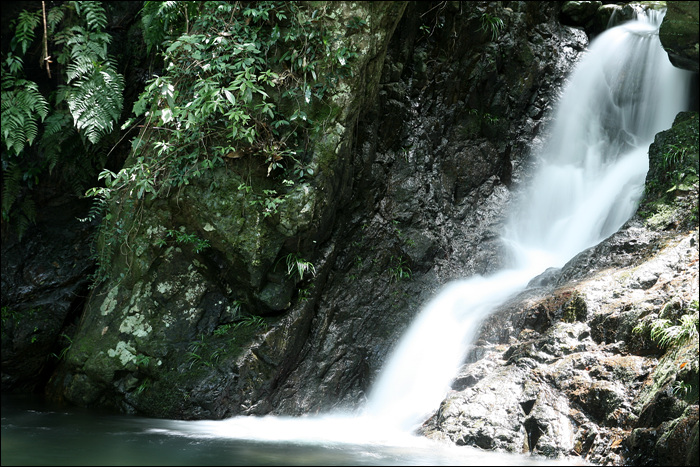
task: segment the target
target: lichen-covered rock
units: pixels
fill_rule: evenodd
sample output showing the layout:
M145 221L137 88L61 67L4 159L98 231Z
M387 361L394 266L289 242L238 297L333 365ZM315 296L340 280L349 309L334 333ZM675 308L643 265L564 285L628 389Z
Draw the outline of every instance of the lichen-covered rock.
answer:
M662 44L668 53L670 61L674 66L696 72L700 71L700 46L699 42L700 14L700 5L693 1L676 1L667 3L667 12L660 29L659 36Z
M114 407L124 411L179 418L216 418L241 413L265 413L272 409L265 398L297 361L300 345L307 339L312 310L310 275L295 272L298 267L323 266L325 258L315 256L317 245L327 239L334 225L337 211L347 202L351 183L351 152L355 123L367 102L374 98L388 41L404 9L405 1L377 4L330 2L324 6L332 35L344 34L343 45L355 55L350 75L339 82L324 117L324 125L310 143L307 182L296 184L274 210L267 203L276 199L251 199L248 192L253 185L258 192L274 188L265 175L257 177L243 165L210 169L167 199L137 200L125 195L112 202L98 249L106 252L102 266L107 278L89 297L84 317L61 366L48 385L50 394L81 405ZM353 18L367 26L351 32L347 25ZM296 252L306 252L315 257L299 257ZM324 273L319 270L318 279L323 282Z

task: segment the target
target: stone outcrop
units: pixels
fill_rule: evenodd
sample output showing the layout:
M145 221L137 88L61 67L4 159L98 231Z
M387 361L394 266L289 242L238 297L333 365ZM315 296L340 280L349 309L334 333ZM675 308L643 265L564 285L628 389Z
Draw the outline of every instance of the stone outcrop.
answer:
M424 303L449 280L498 270L504 262L499 236L505 206L511 195L509 185L521 176L531 142L538 143L552 98L587 41L582 31L561 26L556 20L557 5L511 3L507 9L493 3L478 5L446 3L428 12L416 4L409 5L390 45L376 102L360 122L354 165L355 178L352 201L344 211L330 245L334 258L318 302L311 337L305 345L303 358L272 399L277 412L298 414L336 407L354 407L361 403L394 344ZM496 37L482 27L485 15L502 18L505 25Z
M608 239L578 254L561 269L549 269L529 283L528 289L506 303L483 323L479 336L448 395L435 415L419 430L427 436L490 449L577 458L603 465L694 465L698 457L698 301L700 297L698 269L698 177L685 164L697 166L697 112L681 112L670 129L658 134L651 146L646 195L637 215ZM660 345L657 332L662 323L663 319L680 334L684 321L689 339L670 345ZM685 147L689 154L670 167L664 153L673 148ZM679 174L691 173L687 189L677 189Z
M328 4L327 14L344 33L351 18L363 18L367 27L347 34L343 44L356 54L352 76L339 86L332 98L332 116L324 121L324 131L315 138L307 165L316 175L309 182L297 184L273 217L249 204L239 187L244 180L245 163L211 170L171 198L145 202L123 197L109 207L119 231L128 232L107 269L109 278L95 289L86 306L86 315L63 362L49 386L51 393L83 406L112 406L124 411L180 418L218 418L237 413L262 413L272 410L265 398L298 358L299 350L307 338L313 303L300 299L298 288L309 287L287 272L286 260L313 261L323 278L322 259L315 258L315 245L328 239L337 211L349 197L351 145L355 123L365 103L375 95L386 46L406 4L394 1L377 6L361 3L356 9L340 2ZM203 250L178 238L203 238L211 247ZM114 242L106 233L100 239L101 249Z
M110 213L130 235L110 264L111 279L97 287L86 305L85 314L59 369L48 386L51 394L80 405L114 407L124 411L179 418L220 418L236 414L301 413L357 404L381 367L390 348L427 298L448 279L497 270L503 260L497 233L510 192L508 186L526 168L527 154L547 120L549 103L587 41L584 32L557 23L557 4L512 3L507 9L498 3L419 5L396 2L362 10L368 27L345 38L358 55L353 77L332 99L340 110L314 143L312 165L316 177L297 187L274 217L244 207L235 170L212 170L169 199L142 203L127 199L112 204ZM316 275L296 279L285 272L287 259L312 262ZM212 246L200 252L193 244L178 242L175 232L204 239ZM337 17L345 18L342 3Z
M662 44L668 53L671 63L677 67L696 72L700 71L700 55L699 32L698 28L700 12L700 6L698 2L688 1L667 2L667 13L660 28L659 35Z
M430 437L447 438L456 443L512 452L529 452L550 456L578 456L596 464L685 465L686 458L697 454L697 442L692 443L692 430L697 424L697 401L678 392L681 382L697 381L697 336L682 347L665 353L641 330L645 321L649 322L672 307L677 315L697 312L698 284L698 230L673 235L650 231L638 220L633 220L622 230L598 246L577 256L559 272L558 286L533 286L502 307L483 324L480 336L453 385L453 391L421 431ZM665 437L672 437L681 450L668 449ZM678 423L689 428L683 432L674 428Z
M94 236L94 224L79 221L77 217L85 217L89 202L68 196L55 198L39 211L36 224L22 240L15 237L3 239L2 252L2 391L31 392L41 390L55 367L62 350L69 344L66 335L71 333L71 326L75 319L80 316L88 294L94 265L90 248L86 248Z

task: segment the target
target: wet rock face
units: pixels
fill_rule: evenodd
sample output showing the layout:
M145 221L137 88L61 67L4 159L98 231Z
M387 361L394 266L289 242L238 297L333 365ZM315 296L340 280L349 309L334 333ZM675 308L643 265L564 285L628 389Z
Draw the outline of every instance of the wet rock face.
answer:
M691 313L698 297L697 230L672 234L649 231L639 219L633 219L619 232L596 247L577 256L561 270L548 273L561 276L545 285L535 284L505 305L483 323L481 332L449 394L435 415L423 425L421 432L430 437L450 439L457 444L477 445L513 452L531 452L551 456L578 456L594 463L620 465L685 465L698 454L693 430L697 430L697 395L688 397L672 387L685 387L683 381L697 381L697 337L680 348L665 350L642 331L644 323L660 317ZM641 239L637 244L621 248L632 237Z
M557 23L558 3L512 2L506 9L499 3L440 3L435 9L426 4L396 2L367 10L378 19L375 27L347 38L361 50L354 81L334 98L340 109L338 120L314 143L318 177L301 187L276 217L264 218L241 208L238 177L229 170L211 171L171 199L142 204L126 199L111 206L113 217L134 228L123 256L115 255L111 267L112 278L95 289L65 360L48 385L50 394L84 406L110 406L123 411L178 418L220 418L237 414L304 413L360 403L390 350L422 304L450 279L498 270L504 262L499 236L510 189L525 172L528 152L547 123L549 108L563 80L587 42L584 32ZM286 254L304 249L317 274L304 280L291 280L283 269ZM174 231L208 240L211 247L204 252L178 241ZM244 316L263 319L243 321Z
M254 181L267 188L272 182L253 160L250 167L218 167L208 171L168 199L138 200L124 194L109 205L112 223L100 239L104 245L117 238L112 255L104 261L106 279L97 286L85 308L85 314L68 354L48 384L49 395L85 406L109 406L123 411L178 418L221 418L235 414L268 413L271 409L269 398L300 358L301 345L308 337L315 299L313 275L321 287L328 273L323 267L333 256L332 246L316 251L332 232L339 207L347 202L352 174L350 147L354 137L354 127L360 107L375 95L386 46L406 3L389 1L380 5L333 3L326 5L332 36L343 33L343 44L355 53L352 76L340 84L329 100L330 114L308 150L314 175L295 185L274 215L247 199L241 185ZM286 263L291 253L293 261L312 261L318 273L302 278L290 273ZM351 29L346 26L352 18L362 18L367 27ZM114 232L127 232L119 238ZM197 248L200 241L208 247Z
M561 19L564 24L568 24L576 26L581 26L589 29L594 22L597 12L602 6L602 1L566 1L562 6Z
M698 2L686 1L667 2L667 13L660 28L659 35L662 44L668 53L671 63L676 67L696 72L700 70L699 41L699 7Z
M496 3L449 2L435 7L410 2L389 46L376 101L360 119L353 151L353 190L350 203L342 211L333 239L333 260L329 262L328 282L320 294L309 340L304 348L304 358L273 398L277 412L297 414L362 403L390 351L422 305L450 280L501 269L506 259L499 239L511 185L520 181L529 150L546 125L549 110L559 86L588 41L583 31L562 26L557 21L557 3L512 2L507 9ZM487 18L502 18L504 27L493 32L488 26Z
M95 232L95 225L77 220L87 215L90 206L89 202L66 198L55 199L37 213L37 223L28 230L21 241L9 233L2 241L2 391L39 391L58 361L57 357L70 342L60 337L79 315L86 298L94 265L91 251L88 246Z

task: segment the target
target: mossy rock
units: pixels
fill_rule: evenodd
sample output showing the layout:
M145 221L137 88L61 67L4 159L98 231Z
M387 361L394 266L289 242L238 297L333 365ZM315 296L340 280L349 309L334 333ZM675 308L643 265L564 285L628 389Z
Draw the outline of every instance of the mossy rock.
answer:
M569 323L572 323L576 321L585 322L588 314L587 304L583 296L575 291L572 297L563 307L563 311L562 320Z
M666 2L668 10L660 28L659 37L664 48L668 53L671 63L676 67L696 72L700 70L699 63L699 14L700 4L696 1L675 1L673 2Z
M700 145L699 140L699 121L698 112L682 112L677 115L671 128L657 134L649 149L649 170L646 178L644 199L639 211L648 221L650 228L665 229L672 225L680 226L688 224L697 224L698 213L697 204L698 177L700 173L699 162Z

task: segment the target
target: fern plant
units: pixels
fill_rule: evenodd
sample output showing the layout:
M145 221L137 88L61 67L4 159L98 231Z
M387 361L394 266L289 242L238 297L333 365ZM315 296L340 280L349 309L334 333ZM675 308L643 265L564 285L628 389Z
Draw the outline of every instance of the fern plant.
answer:
M159 49L169 41L182 34L189 33L190 23L196 16L196 11L199 6L200 2L192 1L145 1L141 13L141 18L144 34L144 41L149 52L153 49Z
M651 320L642 320L632 329L636 333L641 334L648 332L651 339L661 348L678 349L693 340L698 340L699 331L698 301L693 301L688 308L688 312L680 316L678 320L659 318Z
M69 65L67 70L68 82L71 86L67 99L67 103L74 120L74 127L80 132L93 144L97 144L104 135L111 133L122 112L124 81L123 76L117 73L112 64L95 62L88 57L82 56Z
M9 59L2 62L1 97L1 114L2 136L5 147L15 155L19 156L27 145L31 147L39 133L39 125L47 116L49 112L49 105L47 101L38 89L38 85L31 81L15 77L9 70L10 62Z
M485 33L490 34L491 41L495 41L497 39L500 32L504 27L504 21L500 18L491 14L484 12L481 17L481 25L480 30L484 31Z
M107 16L102 1L74 1L62 3L49 9L45 16L41 11L22 11L11 25L14 34L10 43L10 49L2 58L2 146L7 150L2 153L3 177L2 220L13 225L20 236L34 219L33 212L32 190L42 180L54 175L54 169L59 168L62 180L77 194L83 195L87 183L98 167L103 166L104 151L100 149L105 137L113 132L122 112L123 103L124 77L117 72L113 59L107 54L111 36L104 31L107 25ZM50 75L50 86L40 89L36 82L25 74L23 64L26 59L36 59L39 48L35 47L36 29L42 24L46 25L43 39L44 45L40 60L48 66L55 60L59 65L57 78ZM48 43L54 58L48 56Z
M289 277L293 277L298 274L298 280L302 280L307 273L311 273L314 277L316 273L314 265L310 262L304 259L295 253L291 253L286 256L287 272Z
M19 13L17 20L10 23L15 30L15 34L11 40L11 48L14 50L21 49L21 53L22 55L26 54L35 37L35 30L41 22L41 12L39 11L29 12L25 10Z

